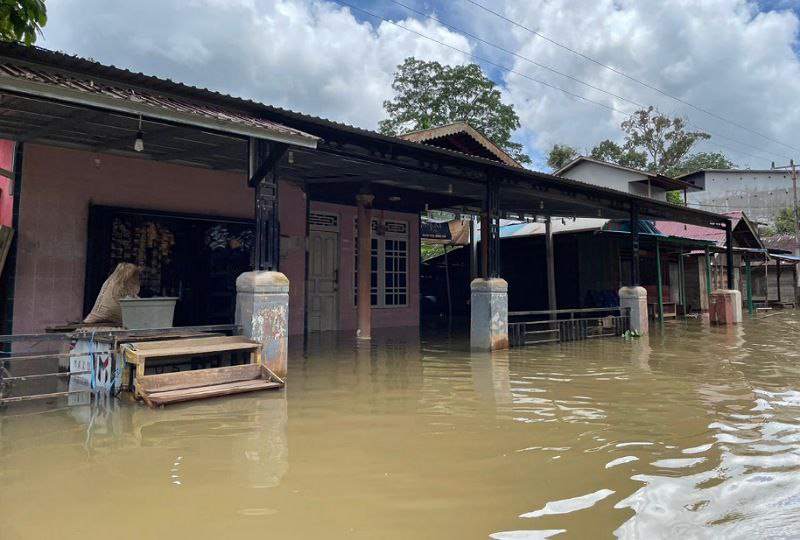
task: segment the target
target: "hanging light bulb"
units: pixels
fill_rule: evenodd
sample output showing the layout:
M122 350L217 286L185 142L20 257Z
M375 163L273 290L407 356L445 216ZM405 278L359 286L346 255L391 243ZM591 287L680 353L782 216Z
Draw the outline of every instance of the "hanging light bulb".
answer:
M134 150L137 152L142 152L144 149L143 135L142 128L142 120L140 115L139 118L139 122L138 129L136 137L134 144Z

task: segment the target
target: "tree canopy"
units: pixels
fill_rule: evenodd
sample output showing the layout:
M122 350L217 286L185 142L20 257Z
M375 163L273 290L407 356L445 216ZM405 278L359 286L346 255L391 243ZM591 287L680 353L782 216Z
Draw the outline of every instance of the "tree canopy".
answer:
M571 146L562 144L555 144L549 153L547 161L548 166L554 171L559 169L579 156L579 150Z
M709 169L729 169L736 166L725 154L718 152L700 152L689 154L675 165L666 171L667 176L675 177L700 170Z
M653 106L635 112L619 125L625 137L621 144L609 139L599 142L590 152L591 157L625 166L674 176L702 168L729 168L734 165L724 154L703 152L691 154L691 150L696 143L710 138L709 134L699 131L688 131L686 119L678 117L669 117L658 112ZM550 152L547 163L558 161L566 145L556 144Z
M795 216L793 208L788 208L788 207L780 210L775 216L775 225L774 229L777 234L794 234L795 230Z
M33 44L41 33L41 29L47 22L46 8L44 0L0 0L0 40L21 43L28 45Z
M388 117L379 123L381 133L389 135L399 135L406 132L431 128L463 120L482 133L521 164L530 163L530 157L524 153L522 145L511 140L513 132L520 127L519 118L511 105L503 103L501 93L494 82L485 75L477 64L452 66L444 65L434 61L428 62L410 57L398 66L392 85L395 95L393 99L385 101L383 105Z

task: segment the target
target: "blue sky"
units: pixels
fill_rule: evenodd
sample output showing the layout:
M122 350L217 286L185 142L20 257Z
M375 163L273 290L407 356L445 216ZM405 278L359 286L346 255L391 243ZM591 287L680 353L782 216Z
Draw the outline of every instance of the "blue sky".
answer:
M635 108L631 102L657 106L664 113L686 116L695 125L715 134L702 150L724 151L742 166L762 167L800 155L800 145L792 142L800 129L798 39L800 0L669 0L476 0L509 18L713 114L709 115L588 62L492 15L465 1L397 0L519 55L506 54L386 0L347 0L427 36L510 67L519 74L511 74L483 63L484 70L503 89L506 100L514 105L524 126L515 136L536 159L535 168L545 168L541 158L554 143L567 143L586 151L603 138L620 139L619 123ZM407 55L454 64L474 61L465 55L399 28L366 16L330 0L140 0L136 3L101 0L48 0L50 15L41 45L125 67L235 94L372 129L383 116L382 101L391 97L391 79L395 68ZM598 103L590 103L530 80L542 81ZM521 56L570 75L571 79L533 65ZM720 120L720 116L749 128Z

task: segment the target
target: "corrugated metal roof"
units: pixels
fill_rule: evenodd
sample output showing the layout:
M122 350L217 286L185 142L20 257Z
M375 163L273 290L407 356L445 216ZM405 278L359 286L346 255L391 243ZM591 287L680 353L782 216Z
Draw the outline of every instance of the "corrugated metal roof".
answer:
M665 235L698 240L712 241L720 246L724 246L726 241L726 234L724 230L670 221L657 221L654 226ZM742 218L742 211L733 211L721 214L731 219L731 227L734 229Z
M106 100L97 104L100 108L111 99L118 103L158 111L175 113L210 120L218 123L242 126L284 136L290 141L306 146L313 147L319 138L294 128L243 111L213 103L197 101L183 97L161 93L156 90L140 87L136 88L118 83L108 81L85 74L78 75L59 70L56 66L31 65L24 62L4 58L0 63L0 88L15 89L22 92L21 88L30 88L33 94L38 87L47 87L66 92L65 99L80 93L90 103L93 98ZM61 55L47 51L49 55L63 59L65 55ZM0 47L1 53L6 46Z

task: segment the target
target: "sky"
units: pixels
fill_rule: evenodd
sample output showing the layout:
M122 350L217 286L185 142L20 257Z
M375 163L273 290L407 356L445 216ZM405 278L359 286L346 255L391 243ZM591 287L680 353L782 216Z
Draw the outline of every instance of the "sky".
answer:
M514 135L532 157L534 169L546 170L546 152L556 143L570 144L585 153L602 139L622 140L619 124L640 105L652 105L665 114L687 117L691 127L713 135L696 150L725 152L740 167L763 168L800 159L800 106L800 40L800 0L367 0L139 0L130 3L105 0L47 0L48 22L37 45L130 69L370 129L384 117L382 102L392 97L391 81L397 66L408 56L451 64L478 63L503 91L505 101L514 105L523 126Z

